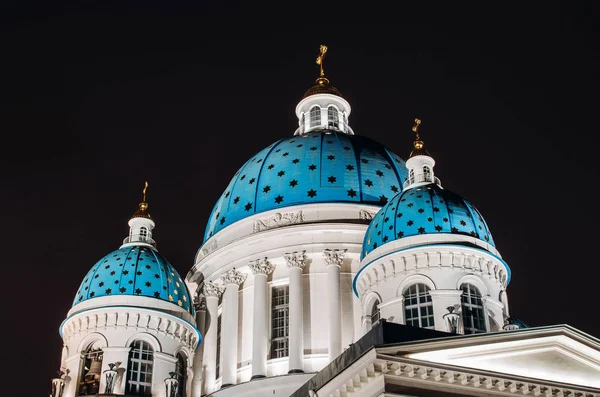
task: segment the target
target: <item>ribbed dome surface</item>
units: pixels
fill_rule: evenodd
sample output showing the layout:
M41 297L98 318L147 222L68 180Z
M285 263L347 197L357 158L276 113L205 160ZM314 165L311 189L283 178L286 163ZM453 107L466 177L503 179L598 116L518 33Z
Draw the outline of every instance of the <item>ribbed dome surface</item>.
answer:
M282 139L262 150L244 164L234 176L214 207L206 228L205 241L219 231L231 224L254 214L293 205L330 202L345 202L384 205L389 199L402 190L402 182L407 176L404 160L388 150L382 145L368 138L330 131L318 131L302 136L294 136Z
M409 189L393 197L377 214L371 222L365 235L361 259L376 248L386 243L406 237L422 234L447 233L468 235L480 239L493 246L494 244L491 234L483 218L477 209L467 201L455 194L434 184L430 184Z
M73 302L73 306L87 300L103 296L112 296L129 295L151 297L175 304L193 314L193 303L187 287L180 276L170 263L159 253L148 247L131 246L118 249L98 261L89 271L82 282Z

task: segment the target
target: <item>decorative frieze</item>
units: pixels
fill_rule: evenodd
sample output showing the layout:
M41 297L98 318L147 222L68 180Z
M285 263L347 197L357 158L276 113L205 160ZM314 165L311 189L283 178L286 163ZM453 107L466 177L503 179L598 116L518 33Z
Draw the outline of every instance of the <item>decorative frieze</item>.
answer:
M254 275L262 274L268 276L275 269L275 265L270 262L267 257L262 258L264 259L259 259L250 261L249 266L251 270Z
M247 276L247 275L234 268L231 268L231 269L224 272L222 276L223 282L225 286L230 285L235 285L240 286L245 280Z
M224 287L223 286L212 281L206 281L204 282L203 291L203 295L206 297L215 297L219 298L223 292L224 291Z
M218 247L218 242L217 240L213 238L206 244L202 247L201 252L203 257L206 256L217 249Z
M284 258L288 267L288 268L292 268L297 267L301 269L303 269L304 268L306 263L307 257L305 253L306 251L304 250L302 251L295 251L291 253L286 253L284 254Z
M254 225L254 232L258 232L270 229L304 222L304 215L302 211L297 212L279 213L275 213L274 215L260 219L255 220Z
M364 209L360 209L359 212L359 219L364 220L372 220L373 218L377 213L376 211L371 211Z
M326 264L329 266L334 265L341 266L343 263L344 257L347 250L348 249L325 249L323 252L325 259Z

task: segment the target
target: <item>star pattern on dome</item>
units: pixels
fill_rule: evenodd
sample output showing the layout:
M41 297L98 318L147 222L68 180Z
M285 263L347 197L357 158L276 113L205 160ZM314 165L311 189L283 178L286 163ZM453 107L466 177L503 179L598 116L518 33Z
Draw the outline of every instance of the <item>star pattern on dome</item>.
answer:
M480 213L470 203L453 193L434 184L430 184L425 187L417 187L401 192L388 201L373 219L365 235L362 257L376 248L389 241L422 234L441 233L446 233L467 235L488 242L493 246L493 242L488 228Z
M75 305L86 300L115 294L122 295L132 295L143 296L167 300L169 294L181 295L184 303L181 307L193 314L193 308L189 303L189 292L184 283L171 284L167 283L167 273L182 280L175 270L158 252L146 247L131 246L122 248L104 257L93 266L85 277L72 304ZM106 266L110 266L107 270Z
M339 202L355 202L381 206L398 191L407 175L404 161L377 142L362 136L351 136L333 131L315 131L301 137L291 137L282 139L259 152L241 167L224 190L216 204L206 230L205 241L226 226L251 215L280 207L308 203ZM248 208L248 202L253 205Z

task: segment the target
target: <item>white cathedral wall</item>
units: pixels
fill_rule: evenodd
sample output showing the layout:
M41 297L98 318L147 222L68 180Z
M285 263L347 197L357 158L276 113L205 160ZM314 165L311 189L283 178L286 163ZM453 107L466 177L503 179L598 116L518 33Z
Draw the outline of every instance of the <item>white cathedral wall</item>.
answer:
M193 360L193 352L198 340L198 335L191 325L178 317L156 310L120 306L122 307L101 307L72 314L61 326L63 341L69 356L64 359L67 372L65 389L63 397L72 397L76 396L79 381L84 370L81 355L91 344L103 349L103 356L101 373L109 369L108 363L120 362L114 393L121 394L125 393L128 359L131 344L136 340L144 340L152 346L154 351L154 361L152 383L153 396L161 397L166 395L164 380L169 377L169 372L175 371L176 355L179 351L186 357L190 368ZM100 393L105 391L105 376L100 377Z

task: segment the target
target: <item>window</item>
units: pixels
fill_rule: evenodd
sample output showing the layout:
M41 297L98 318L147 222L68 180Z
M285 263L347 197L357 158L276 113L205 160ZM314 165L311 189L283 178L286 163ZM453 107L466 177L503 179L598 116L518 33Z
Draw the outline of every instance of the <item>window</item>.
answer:
M287 357L289 354L289 286L281 286L273 287L272 292L272 303L271 332L271 343L270 358L274 358Z
M145 240L148 236L148 229L144 226L143 225L140 229L140 236L141 240Z
M414 183L414 171L412 168L409 173L409 181L411 184Z
M483 302L480 291L472 284L464 284L461 286L462 292L461 298L462 312L462 316L464 332L466 334L485 333L486 331Z
M334 107L329 105L328 110L328 127L332 128L339 129L339 119L338 110Z
M95 395L99 393L99 385L100 381L103 355L102 349L91 344L83 353L83 366L78 386L78 396Z
M181 353L177 354L176 372L176 376L179 382L177 391L176 396L179 397L184 397L186 393L185 393L187 369L187 362L186 357Z
M380 301L376 300L373 305L372 307L371 314L371 325L374 326L379 322L380 318L380 312L379 307Z
M309 125L312 129L312 127L316 127L321 125L321 111L320 107L316 106L310 110L310 123Z
M127 383L127 394L138 396L151 396L153 365L153 348L145 341L138 340L133 342L129 355Z
M430 289L426 284L418 283L408 287L404 292L405 324L412 326L431 329L434 329L434 321L432 299L429 293Z
M221 323L222 316L218 314L217 325L217 339L216 360L216 378L219 378L220 374L220 365L221 341Z
M431 174L431 170L429 166L425 165L423 167L424 180L425 182L429 182L432 181Z

